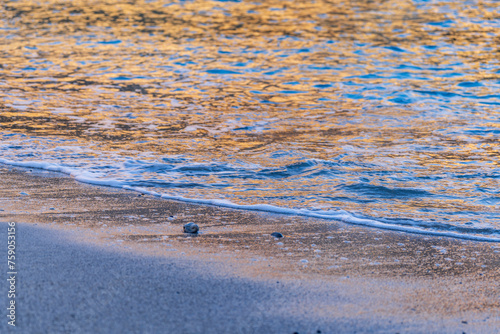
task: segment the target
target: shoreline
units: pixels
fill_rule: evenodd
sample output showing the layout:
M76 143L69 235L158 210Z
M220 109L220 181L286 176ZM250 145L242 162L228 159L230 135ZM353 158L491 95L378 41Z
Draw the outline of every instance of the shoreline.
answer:
M367 217L358 217L347 212L311 211L307 209L297 209L285 208L267 204L259 204L251 205L237 204L224 200L196 199L179 196L173 196L152 191L139 187L133 187L121 184L119 181L111 180L101 180L82 176L83 172L76 172L75 169L53 164L41 162L16 162L0 158L0 163L8 167L6 168L37 169L46 172L60 173L84 184L137 192L143 195L149 195L166 200L187 203L233 209L275 214L296 216L321 219L329 221L340 222L353 225L379 229L427 236L452 238L482 242L500 243L500 238L490 237L452 232L426 230L418 227L412 227L390 224Z
M495 283L500 276L499 244L403 233L310 218L239 210L170 201L147 195L141 196L130 191L83 184L58 173L0 166L0 176L4 181L1 186L0 221L16 221L24 232L30 236L33 245L46 243L68 248L73 253L92 251L94 259L111 254L119 268L129 256L154 261L170 261L178 270L179 277L188 275L194 284L202 280L203 275L209 275L205 292L210 290L210 284L220 284L228 279L237 283L228 290L229 295L215 309L203 309L206 296L201 291L183 296L201 317L191 332L188 324L176 323L180 331L196 333L196 326L213 318L213 332L224 332L224 324L215 324L228 308L245 312L246 308L232 298L240 293L238 284L245 282L253 286L256 296L248 292L245 297L257 304L263 302L256 297L268 286L266 307L253 310L257 314L280 314L285 322L265 328L270 333L312 332L317 323L326 332L398 332L492 332L500 326L500 293ZM225 325L247 329L239 332L251 333L252 325L267 326L256 319L247 321L235 318L233 325L230 318ZM191 221L198 223L202 233L196 236L182 234L182 225ZM31 253L33 266L37 267L37 259L47 259L47 250L39 246L39 253ZM125 279L135 283L133 276L141 276L137 263L124 265L133 273ZM283 290L278 281L290 288L289 307L286 296L276 299L271 296ZM83 269L79 262L65 261L66 269L77 273ZM67 294L84 293L75 288L79 281L68 280ZM36 316L42 309L32 309L29 316L19 308L19 319ZM302 319L293 328L285 324L295 317ZM32 277L26 281L43 286L47 283ZM273 232L281 232L286 238L276 239L269 235ZM147 305L150 313L160 312L168 322L168 315ZM149 288L163 284L159 279L153 279ZM89 326L88 321L74 320L80 326ZM52 235L62 235L60 243L53 241ZM37 240L35 230L48 240ZM162 266L155 263L154 268L161 271Z

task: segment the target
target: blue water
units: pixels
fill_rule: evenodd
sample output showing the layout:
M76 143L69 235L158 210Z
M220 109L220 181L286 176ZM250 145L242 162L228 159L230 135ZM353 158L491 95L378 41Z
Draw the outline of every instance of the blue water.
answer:
M87 5L46 1L9 3L1 13L0 40L3 60L0 70L0 162L64 171L86 182L129 188L180 200L333 219L376 227L481 240L500 240L500 61L497 48L500 17L496 1L451 2L447 1L359 1L347 3L318 1L306 5L299 1L234 2L202 1L151 1L144 5L112 1Z

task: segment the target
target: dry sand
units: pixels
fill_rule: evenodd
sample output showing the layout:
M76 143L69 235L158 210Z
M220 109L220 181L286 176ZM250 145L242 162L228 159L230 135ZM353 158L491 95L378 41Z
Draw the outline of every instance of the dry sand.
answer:
M8 326L6 316L0 324L0 332L39 333L372 333L497 333L500 326L499 258L500 245L379 230L325 220L235 210L170 201L126 191L82 184L57 173L0 166L0 222L17 221L17 326L14 330ZM197 222L203 231L198 237L182 234L182 225L188 222ZM2 305L7 305L7 285L2 285ZM7 226L4 222L0 227L1 240L6 240ZM283 233L286 238L276 239L269 234L276 231ZM4 276L7 277L6 261L2 261ZM1 252L6 260L7 241Z

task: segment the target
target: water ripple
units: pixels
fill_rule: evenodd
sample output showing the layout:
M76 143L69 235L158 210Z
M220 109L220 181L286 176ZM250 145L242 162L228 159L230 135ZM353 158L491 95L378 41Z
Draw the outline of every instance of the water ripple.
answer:
M252 210L256 204L278 207L288 212L340 219L387 228L412 228L422 232L480 236L499 235L500 125L500 67L497 48L500 15L496 1L361 1L349 2L319 0L308 4L298 1L184 1L170 0L122 2L116 0L77 2L19 0L6 2L0 13L1 22L0 107L0 158L18 163L57 166L86 175L93 182L162 191L173 198L226 201Z

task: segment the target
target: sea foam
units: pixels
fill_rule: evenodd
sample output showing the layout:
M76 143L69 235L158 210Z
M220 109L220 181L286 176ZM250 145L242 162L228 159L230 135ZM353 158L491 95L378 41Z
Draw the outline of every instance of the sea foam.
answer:
M79 182L102 186L125 189L157 197L164 199L204 205L209 205L241 210L245 210L266 212L289 215L293 215L339 221L350 224L365 226L388 230L417 234L443 237L447 237L486 242L500 242L500 237L492 236L481 236L455 232L451 231L439 231L427 230L422 228L396 225L369 218L358 217L344 210L332 211L287 208L266 204L259 204L251 205L237 204L227 200L212 199L189 198L181 196L171 195L150 190L140 187L133 187L126 184L122 181L95 177L95 174L75 168L67 167L60 165L46 162L34 161L25 161L21 162L0 158L0 163L13 166L28 168L34 168L63 173L69 175Z

